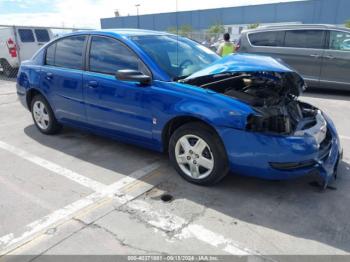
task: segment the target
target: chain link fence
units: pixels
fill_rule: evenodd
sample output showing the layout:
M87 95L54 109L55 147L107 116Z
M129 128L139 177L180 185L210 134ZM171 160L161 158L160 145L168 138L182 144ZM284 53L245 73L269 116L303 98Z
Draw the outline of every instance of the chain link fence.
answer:
M88 29L56 27L23 26L17 25L19 26L0 25L0 80L11 81L15 81L21 62L30 59L35 53L39 49L48 42L55 38L75 31L86 30Z

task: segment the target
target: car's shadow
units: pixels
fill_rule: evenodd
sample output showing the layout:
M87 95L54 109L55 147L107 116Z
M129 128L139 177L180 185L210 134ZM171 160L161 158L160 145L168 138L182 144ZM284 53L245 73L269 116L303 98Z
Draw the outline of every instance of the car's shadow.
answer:
M39 143L45 146L64 153L73 157L103 168L116 172L127 175L147 164L150 164L161 159L166 159L163 153L152 153L148 150L116 141L114 140L102 137L86 132L66 127L57 135L44 135L40 133L34 124L23 129L25 134Z
M229 217L234 221L238 220L268 228L300 238L314 240L336 248L350 252L350 210L348 206L350 202L350 164L342 161L339 167L339 178L334 184L336 190L327 190L321 193L320 189L309 184L314 178L306 177L300 179L287 181L268 181L252 178L229 175L222 181L214 187L203 187L190 184L179 177L174 170L169 169L167 179L156 185L159 189L164 190L171 194L177 199L185 199L214 210ZM58 136L43 136L33 125L25 128L25 134L34 140L46 146L91 163L100 167L120 173L124 172L124 167L115 164L115 158L121 157L123 152L131 153L135 159L142 159L147 158L151 160L158 159L166 162L167 158L163 154L155 153L129 145L66 128ZM97 150L102 147L109 152L101 158L82 152L78 148L85 143L86 150Z

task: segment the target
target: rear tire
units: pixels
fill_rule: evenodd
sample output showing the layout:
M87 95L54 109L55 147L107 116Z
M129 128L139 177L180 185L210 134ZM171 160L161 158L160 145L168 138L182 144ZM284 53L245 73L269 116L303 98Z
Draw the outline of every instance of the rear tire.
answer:
M49 104L45 98L42 95L38 94L39 95L35 95L31 102L31 111L34 122L36 126L39 130L41 133L49 135L58 133L61 129L62 126L58 123Z
M169 158L177 172L186 180L195 184L208 186L213 185L220 181L229 172L229 167L228 160L224 146L222 142L215 132L214 132L206 125L199 122L195 122L186 124L178 128L171 136L169 144Z

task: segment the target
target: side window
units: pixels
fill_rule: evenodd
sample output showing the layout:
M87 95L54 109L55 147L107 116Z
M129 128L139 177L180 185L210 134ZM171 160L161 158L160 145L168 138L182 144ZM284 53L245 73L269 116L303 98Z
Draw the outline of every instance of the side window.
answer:
M90 64L90 71L108 74L115 74L117 70L128 69L141 70L140 67L142 67L142 63L134 53L125 46L118 41L110 38L103 37L99 37L93 36L91 42L89 66Z
M47 48L46 53L46 55L45 64L48 65L54 66L55 64L55 57L56 47L56 43L55 43L51 45Z
M267 32L262 32L249 34L249 39L252 45L259 46L269 46L276 47L283 46L284 37L285 33L284 31L271 31Z
M285 46L288 47L302 48L323 49L324 47L325 31L321 30L288 30L286 31L285 40Z
M33 32L31 29L18 29L18 31L20 38L21 42L25 43L28 42L35 42Z
M349 51L350 53L350 33L338 31L330 31L329 49L333 50L344 51Z
M34 32L35 30L35 35L38 42L49 42L50 40L49 34L47 30L45 29L35 29Z
M82 69L83 65L83 50L84 46L85 36L70 36L72 37L67 37L57 41L56 43L56 47L54 63L55 66L73 69Z

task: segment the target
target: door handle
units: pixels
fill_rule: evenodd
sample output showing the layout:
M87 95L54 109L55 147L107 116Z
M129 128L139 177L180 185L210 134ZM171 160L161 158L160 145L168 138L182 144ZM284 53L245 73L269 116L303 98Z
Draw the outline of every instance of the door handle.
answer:
M312 54L309 56L316 58L317 59L321 57L321 55L316 54Z
M51 80L53 77L53 73L49 72L47 72L46 75L46 77L45 77L47 80Z
M334 59L335 57L330 55L326 55L328 56L325 56L325 58L330 59Z
M98 87L98 82L96 81L88 81L87 86L90 88L94 89Z

